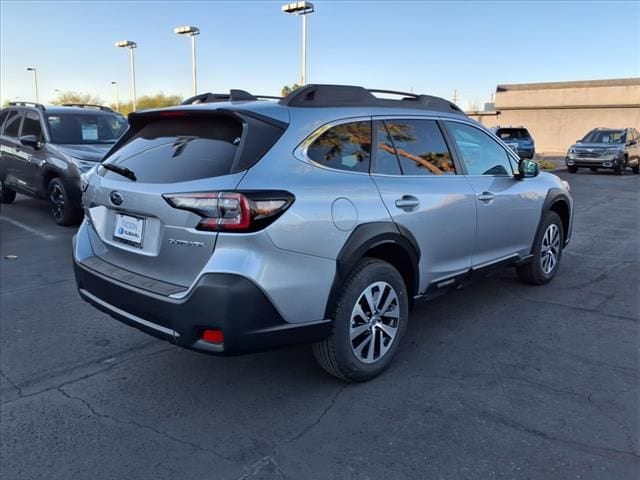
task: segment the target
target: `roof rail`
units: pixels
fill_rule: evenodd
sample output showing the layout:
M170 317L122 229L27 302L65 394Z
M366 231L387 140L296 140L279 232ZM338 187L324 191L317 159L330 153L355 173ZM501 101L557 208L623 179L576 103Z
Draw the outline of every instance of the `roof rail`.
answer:
M368 89L359 86L339 85L330 85L316 84L299 88L293 91L286 97L280 100L280 104L292 107L320 107L367 106L413 108L439 111L464 115L463 111L455 104L439 97L390 90L374 89ZM397 95L403 97L397 100L376 97L372 93L379 93Z
M102 111L113 112L113 109L107 106L93 104L75 103L65 103L60 106L69 107L71 107L90 108L102 110Z
M9 106L30 106L41 109L41 110L45 110L45 109L44 105L39 103L26 101L15 101L13 102L9 102Z
M254 95L246 91L237 89L232 89L227 93L211 93L211 92L200 94L187 98L180 103L180 105L185 105L220 102L235 101L254 101L262 99L271 99L280 100L282 97L263 95Z

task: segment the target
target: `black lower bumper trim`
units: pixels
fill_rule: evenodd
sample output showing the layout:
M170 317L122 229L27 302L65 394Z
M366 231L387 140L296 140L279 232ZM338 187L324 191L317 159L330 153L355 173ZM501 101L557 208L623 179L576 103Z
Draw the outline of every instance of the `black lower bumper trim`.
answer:
M286 322L263 292L251 281L242 276L230 274L204 274L186 298L180 299L165 297L115 283L110 279L75 262L74 267L79 293L84 300L118 320L154 336L187 348L219 355L233 355L261 351L291 345L316 341L326 337L330 333L331 321L325 320L296 324ZM200 339L204 329L221 329L225 338L223 344L211 344Z

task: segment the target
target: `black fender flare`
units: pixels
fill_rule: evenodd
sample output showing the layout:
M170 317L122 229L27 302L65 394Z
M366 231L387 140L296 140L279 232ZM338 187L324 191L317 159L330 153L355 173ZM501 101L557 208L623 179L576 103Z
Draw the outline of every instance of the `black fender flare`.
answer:
M530 251L532 254L535 244L535 242L539 235L543 217L547 212L551 210L553 206L559 202L561 202L565 204L568 211L568 220L567 225L563 225L564 229L565 243L567 242L567 233L570 232L572 219L571 202L565 190L557 187L548 189L547 194L542 206L538 227L536 231L536 234L532 242Z
M363 258L367 252L376 247L385 244L395 244L407 253L413 265L414 277L414 291L408 292L411 299L416 294L419 284L419 262L421 253L418 243L412 233L403 226L390 222L374 222L358 225L352 232L340 251L336 259L336 272L325 310L325 318L331 318L329 310L335 301L344 280L359 260Z

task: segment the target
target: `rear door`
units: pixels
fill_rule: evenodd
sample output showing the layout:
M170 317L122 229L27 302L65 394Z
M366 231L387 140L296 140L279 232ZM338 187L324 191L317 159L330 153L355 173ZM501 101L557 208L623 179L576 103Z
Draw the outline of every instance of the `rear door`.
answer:
M154 114L132 117L131 127L104 163L134 172L136 181L102 167L92 180L83 200L93 226L90 232L93 250L98 257L119 267L135 273L184 287L191 285L212 255L218 233L198 229L202 217L193 212L175 208L166 201L163 195L179 193L208 192L215 196L219 191L234 190L244 175L241 153L246 151L250 142L245 141L248 124L231 115L165 116Z
M450 150L445 141L438 123L435 119L419 118L378 118L374 123L375 157L372 175L386 207L394 221L415 237L421 250L420 265L420 294L431 284L470 270L476 224L475 194L464 176L459 175Z
M466 176L475 193L477 209L477 227L475 245L473 256L473 267L477 268L518 255L528 255L539 222L541 209L547 188L536 188L538 182L535 178L519 180L514 177L517 164L504 148L482 129L468 123L450 120L444 123L462 161Z

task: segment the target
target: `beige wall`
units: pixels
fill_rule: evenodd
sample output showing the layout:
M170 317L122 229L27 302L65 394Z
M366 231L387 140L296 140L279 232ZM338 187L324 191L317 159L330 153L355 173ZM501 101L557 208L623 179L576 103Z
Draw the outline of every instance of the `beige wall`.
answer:
M495 109L500 114L485 112L468 112L469 116L488 126L525 126L535 139L537 152L542 153L566 152L569 146L593 128L600 127L620 128L634 127L640 131L640 78L612 80L534 84L500 85L496 88Z
M565 152L576 140L581 138L590 130L597 127L606 127L617 128L634 127L640 131L640 106L639 108L569 109L519 110L512 110L502 111L500 115L468 115L489 127L498 125L507 126L511 125L516 126L522 125L527 128L535 140L537 153L545 153Z

